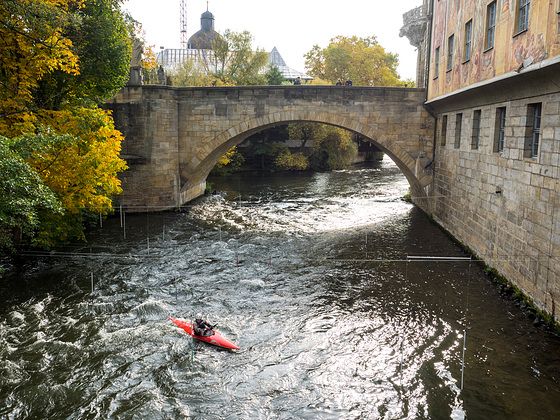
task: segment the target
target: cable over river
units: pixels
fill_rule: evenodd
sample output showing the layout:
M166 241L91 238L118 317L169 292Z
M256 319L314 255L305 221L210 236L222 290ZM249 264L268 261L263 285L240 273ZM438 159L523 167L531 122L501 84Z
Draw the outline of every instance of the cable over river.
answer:
M528 318L516 302L504 296L475 263L415 207L401 199L409 185L391 160L381 162L348 170L298 176L245 174L211 180L216 193L179 212L129 215L112 217L88 236L88 243L76 244L58 252L24 255L8 267L0 286L0 418L13 419L425 419L560 419L560 339ZM198 311L241 349L227 351L193 339L168 319L168 315L190 321Z

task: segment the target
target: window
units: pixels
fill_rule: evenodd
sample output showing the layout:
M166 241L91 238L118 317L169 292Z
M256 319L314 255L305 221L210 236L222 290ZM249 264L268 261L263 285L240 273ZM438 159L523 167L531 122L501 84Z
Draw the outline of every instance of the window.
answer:
M475 110L473 114L472 138L471 143L471 148L474 149L478 149L479 147L480 138L481 118L481 110Z
M528 29L529 9L530 4L530 0L519 0L518 21L518 33L520 33L527 30Z
M471 53L472 33L472 19L466 23L465 28L465 46L464 57L464 62L469 61L471 57Z
M462 125L462 113L458 113L457 115L456 113L456 117L455 138L455 145L454 145L456 149L460 148L460 144Z
M527 112L526 134L525 139L525 145L524 156L534 158L538 157L538 153L540 136L540 132L542 108L542 103L537 103L528 105Z
M486 40L485 44L486 50L493 48L494 44L495 25L496 21L496 1L494 1L487 6L487 23Z
M442 146L445 146L446 145L447 127L447 115L446 115L442 117L441 134L441 142Z
M435 58L434 79L438 78L439 72L440 54L440 47L437 47L435 53Z
M503 153L504 145L505 134L506 114L506 107L501 107L496 109L496 118L494 140L494 152Z
M448 58L447 69L448 71L452 70L453 62L453 51L454 39L454 35L451 35L448 39Z

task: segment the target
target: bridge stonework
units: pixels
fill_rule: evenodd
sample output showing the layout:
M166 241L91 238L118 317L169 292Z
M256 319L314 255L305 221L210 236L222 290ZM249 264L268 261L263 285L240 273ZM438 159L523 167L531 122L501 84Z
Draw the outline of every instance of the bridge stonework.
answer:
M208 173L225 153L251 135L272 126L303 121L329 124L355 132L372 142L391 157L408 179L415 202L427 212L431 211L429 197L432 191L433 175L430 163L433 158L434 120L423 106L425 90L412 88L312 86L204 87L177 87L144 85L126 87L104 106L112 111L116 126L125 136L121 156L128 162L130 169L121 174L123 193L116 199L129 211L157 210L177 207L203 194Z

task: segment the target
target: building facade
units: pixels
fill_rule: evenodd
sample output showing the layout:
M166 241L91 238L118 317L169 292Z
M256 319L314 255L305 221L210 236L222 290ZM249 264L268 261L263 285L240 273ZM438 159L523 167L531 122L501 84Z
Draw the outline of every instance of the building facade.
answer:
M434 170L433 216L438 222L488 264L521 289L538 307L552 315L559 321L560 283L560 0L425 0L423 6L427 8L427 27L423 60L427 64L421 69L426 75L427 105L437 118L437 135Z

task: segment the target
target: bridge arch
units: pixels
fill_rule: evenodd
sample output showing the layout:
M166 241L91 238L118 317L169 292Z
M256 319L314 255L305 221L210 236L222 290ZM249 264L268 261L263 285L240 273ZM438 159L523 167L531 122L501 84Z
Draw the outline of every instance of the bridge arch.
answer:
M188 190L198 185L205 185L207 176L221 157L227 153L231 148L240 144L250 136L263 130L278 125L302 122L309 122L326 124L345 129L364 137L366 141L371 142L389 156L403 173L409 183L412 195L418 201L428 202L428 187L432 181L431 176L427 176L423 171L418 171L419 159L415 158L392 139L392 134L375 122L376 128L370 124L361 122L358 118L352 118L335 113L322 111L317 112L299 109L273 113L249 119L239 123L222 132L208 143L209 153L199 162L197 157L187 163L188 171L188 177L182 189L182 193L186 194Z

